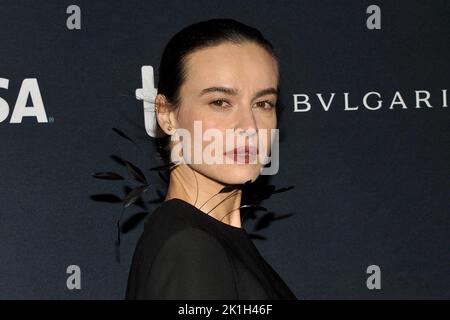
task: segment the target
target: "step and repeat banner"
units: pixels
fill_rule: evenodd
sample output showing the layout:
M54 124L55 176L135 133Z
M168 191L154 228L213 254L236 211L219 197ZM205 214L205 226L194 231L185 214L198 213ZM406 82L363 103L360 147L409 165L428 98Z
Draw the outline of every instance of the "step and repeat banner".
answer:
M245 221L245 227L263 256L282 277L299 299L450 299L450 107L450 1L309 1L222 1L14 1L0 0L0 299L124 299L132 255L146 219L165 195L167 185L165 172L151 169L164 164L157 156L154 140L147 133L143 100L136 99L136 92L149 93L157 83L159 62L165 45L176 32L193 23L214 18L231 18L257 28L273 44L279 55L280 71L280 104L284 109L277 122L280 130L279 169L268 178L270 185L287 189L266 199L263 204L271 212L256 212ZM124 207L124 200L137 184L132 168L140 168L151 186L144 195ZM97 175L101 172L113 172L119 175Z

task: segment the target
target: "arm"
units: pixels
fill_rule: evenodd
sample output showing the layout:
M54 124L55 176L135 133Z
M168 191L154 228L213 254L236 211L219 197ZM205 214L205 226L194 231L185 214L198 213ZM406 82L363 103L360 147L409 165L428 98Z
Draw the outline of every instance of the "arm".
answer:
M233 266L223 246L212 236L206 232L196 228L187 228L176 233L167 240L158 253L145 280L142 299L171 299L175 300L196 299L237 299L237 294Z

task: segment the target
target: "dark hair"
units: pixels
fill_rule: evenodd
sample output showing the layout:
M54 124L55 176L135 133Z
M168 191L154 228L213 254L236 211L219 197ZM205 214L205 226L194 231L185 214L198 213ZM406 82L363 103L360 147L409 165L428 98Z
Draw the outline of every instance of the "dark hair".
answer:
M181 104L180 88L186 79L186 71L185 64L188 54L192 53L196 50L221 44L224 42L231 42L239 44L245 42L252 42L257 44L268 51L275 59L278 64L278 57L271 43L265 39L261 32L254 28L232 19L212 19L195 23L183 29L174 35L167 44L163 52L158 71L159 78L157 86L158 94L164 95L168 103L177 108ZM163 137L156 139L157 149L162 158L168 163L170 162L170 152L169 148L170 136L165 134ZM157 130L163 131L158 125Z

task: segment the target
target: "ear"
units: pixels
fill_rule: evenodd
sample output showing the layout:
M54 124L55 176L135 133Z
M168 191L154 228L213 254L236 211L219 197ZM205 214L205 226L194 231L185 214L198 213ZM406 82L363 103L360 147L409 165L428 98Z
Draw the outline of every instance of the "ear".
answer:
M167 100L165 96L161 94L157 94L155 101L156 111L156 118L161 129L168 135L172 135L177 126L175 122L176 122L175 112L174 108Z

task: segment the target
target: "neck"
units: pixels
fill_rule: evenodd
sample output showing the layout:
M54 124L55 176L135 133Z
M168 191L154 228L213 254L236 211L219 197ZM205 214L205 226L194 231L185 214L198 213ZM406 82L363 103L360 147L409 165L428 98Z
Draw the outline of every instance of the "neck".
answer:
M241 204L242 191L238 189L218 194L225 185L210 178L196 171L183 162L171 170L170 177L170 181L167 194L165 200L176 198L181 199L187 202L220 221L236 227L242 227L239 207Z

